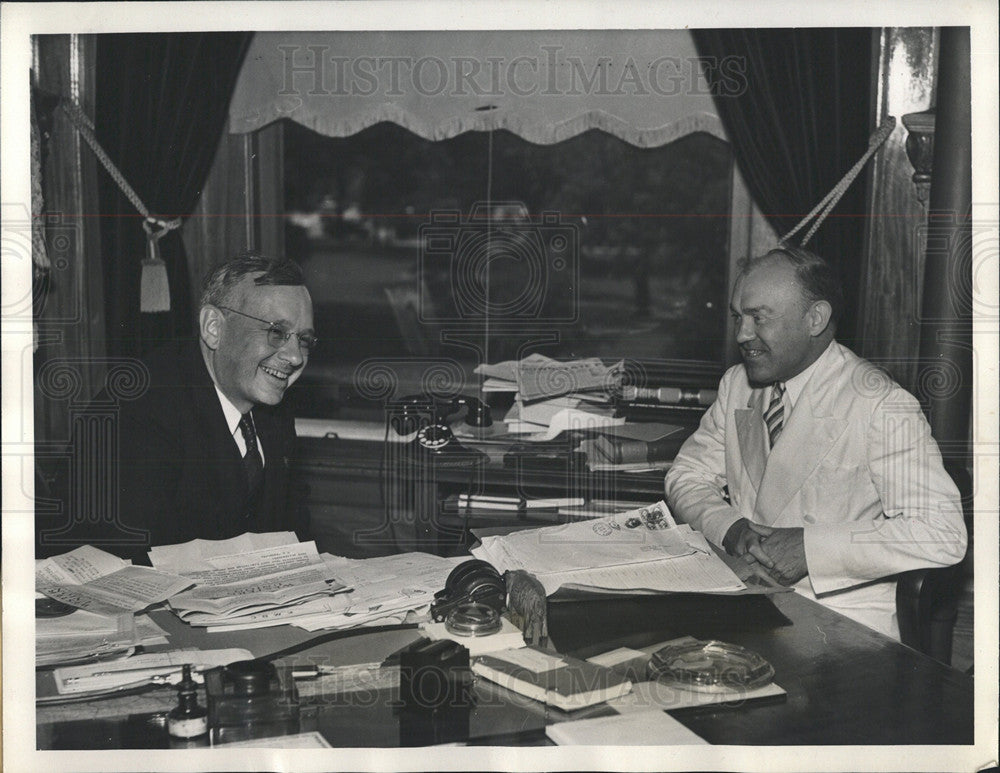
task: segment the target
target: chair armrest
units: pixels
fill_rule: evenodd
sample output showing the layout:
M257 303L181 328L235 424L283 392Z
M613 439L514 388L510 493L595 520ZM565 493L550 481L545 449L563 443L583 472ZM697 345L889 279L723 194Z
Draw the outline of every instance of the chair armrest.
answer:
M901 642L946 663L951 663L951 638L957 611L961 580L961 564L950 567L917 569L897 574L896 601Z
M896 597L897 619L902 643L915 649L922 650L921 643L920 623L921 617L921 592L929 569L924 568L904 572L897 575Z

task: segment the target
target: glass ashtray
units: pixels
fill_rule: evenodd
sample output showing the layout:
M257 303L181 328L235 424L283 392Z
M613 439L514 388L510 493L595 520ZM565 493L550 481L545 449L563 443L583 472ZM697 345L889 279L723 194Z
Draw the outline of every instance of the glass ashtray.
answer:
M769 662L756 653L736 645L714 640L706 641L686 637L669 643L653 654L648 665L648 679L666 682L693 691L718 693L747 690L765 686L773 680L774 670Z

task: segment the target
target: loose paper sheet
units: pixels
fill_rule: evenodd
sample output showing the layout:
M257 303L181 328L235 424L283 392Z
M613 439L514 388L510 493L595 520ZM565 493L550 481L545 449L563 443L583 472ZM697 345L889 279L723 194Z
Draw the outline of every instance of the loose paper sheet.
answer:
M192 580L145 567L133 566L127 562L89 545L85 545L66 554L36 562L36 590L66 604L97 614L111 616L135 612L166 599L192 585Z
M211 540L197 539L179 544L153 547L149 552L152 567L179 574L178 567L189 567L202 564L211 558L244 554L268 548L298 543L298 538L292 531L262 533L246 533L227 540Z
M773 683L750 690L734 690L730 692L701 692L685 689L656 681L634 682L632 692L608 702L608 706L620 714L639 713L654 708L665 710L672 710L725 703L734 703L769 697L777 697L785 694L785 690Z
M661 710L653 709L626 714L555 723L546 728L547 736L559 745L618 745L622 746L641 745L667 746L689 744L703 744L708 743L678 721Z
M183 665L190 664L196 670L227 665L236 661L253 659L252 653L246 649L235 648L209 650L185 649L136 656L123 660L90 664L56 669L54 674L57 690L61 695L105 690L145 680L151 676L175 673L179 674Z
M315 542L309 542L279 545L248 552L208 557L202 560L178 565L178 573L196 580L201 585L223 585L242 582L283 572L293 571L312 565L322 566L322 562L316 549Z

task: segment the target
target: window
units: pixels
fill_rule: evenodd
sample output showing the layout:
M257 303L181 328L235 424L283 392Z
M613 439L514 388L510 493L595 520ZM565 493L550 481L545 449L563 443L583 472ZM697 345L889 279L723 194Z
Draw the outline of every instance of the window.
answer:
M657 148L638 148L596 129L553 145L534 145L508 132L468 132L443 141L428 141L393 123L380 123L347 138L324 137L294 123L284 122L285 252L302 263L315 304L317 333L323 341L303 379L315 385L299 410L322 413L330 403L317 398L316 389L336 389L340 403L357 397L351 390L357 365L373 358L457 360L468 374L479 361L497 362L535 351L554 357L634 358L642 361L693 360L710 362L707 387L721 371L726 356L727 292L733 222L733 159L728 143L699 131ZM400 391L420 392L419 381Z

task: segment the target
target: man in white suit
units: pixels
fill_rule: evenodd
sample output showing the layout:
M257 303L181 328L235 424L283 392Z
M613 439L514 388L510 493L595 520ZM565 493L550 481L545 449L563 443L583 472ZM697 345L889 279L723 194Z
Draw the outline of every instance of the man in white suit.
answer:
M943 468L940 453L917 401L882 372L833 340L842 297L832 269L820 258L802 249L781 247L744 264L730 306L744 363L728 370L721 380L717 399L681 449L665 480L671 512L733 555L742 556L759 572L883 633L898 638L893 574L914 568L952 565L964 558L966 534L958 490Z

